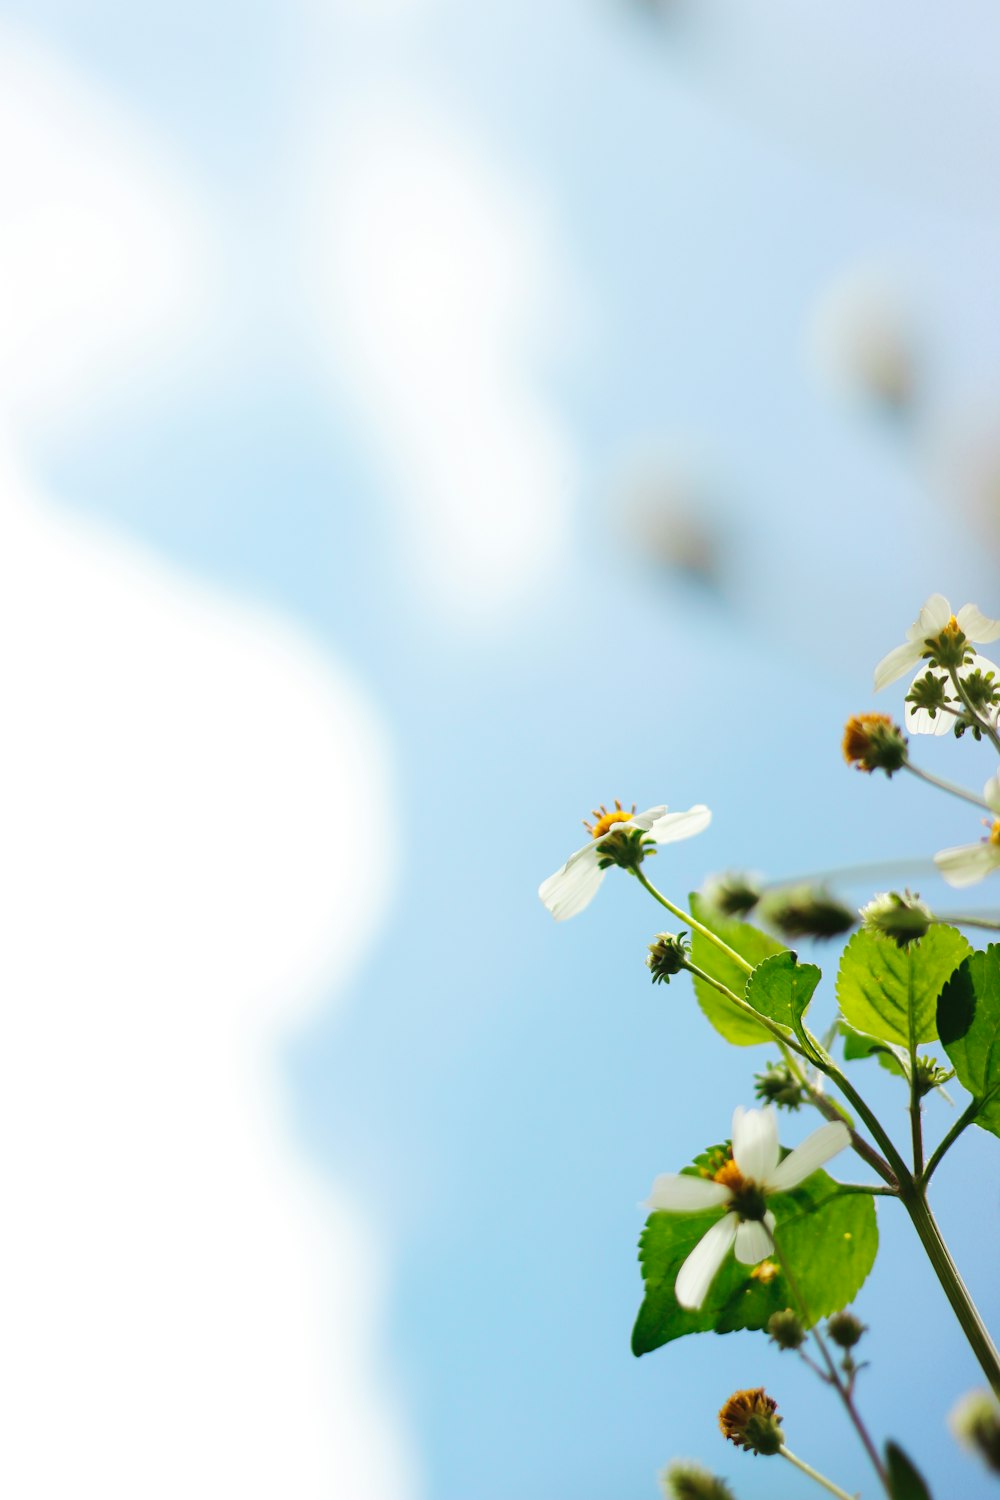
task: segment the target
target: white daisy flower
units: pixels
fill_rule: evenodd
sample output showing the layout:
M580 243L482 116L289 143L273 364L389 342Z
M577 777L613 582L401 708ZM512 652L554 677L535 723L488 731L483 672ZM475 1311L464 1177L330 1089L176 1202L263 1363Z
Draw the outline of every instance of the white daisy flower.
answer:
M564 865L539 886L539 897L556 920L564 920L584 909L594 897L610 864L640 862L634 846L639 843L642 849L685 839L704 831L711 821L711 811L700 803L683 812L669 813L665 805L659 805L640 813L625 810L616 799L614 809L601 808L593 812L595 824L583 823L591 835L589 842L570 856ZM641 837L626 844L620 836L631 832Z
M985 784L983 795L985 802L998 816L993 821L983 820L990 832L978 843L948 848L937 853L934 857L935 863L944 879L954 887L959 888L975 884L1000 866L1000 771Z
M820 1127L781 1161L777 1121L774 1110L768 1107L759 1110L736 1107L732 1123L732 1157L710 1178L681 1174L662 1174L655 1179L647 1204L651 1210L678 1213L703 1212L714 1207L725 1207L728 1211L711 1226L681 1266L674 1285L678 1304L691 1311L699 1310L730 1248L735 1246L736 1259L747 1265L756 1265L774 1251L775 1216L766 1206L769 1195L789 1192L850 1144L850 1131L844 1122L832 1122Z
M934 594L924 604L917 619L908 630L906 642L890 651L875 667L874 686L877 692L894 682L927 658L936 645L947 653L949 647L955 652L959 634L968 642L988 643L1000 637L1000 621L989 619L973 604L964 604L955 615L944 595ZM927 709L907 703L905 713L906 728L912 733L940 735L950 732L953 722L953 714L939 710L932 716ZM984 672L997 671L995 664L970 649L957 666L959 676L964 677L977 670ZM944 691L946 704L960 713L963 706L950 684L946 683ZM914 683L926 674L924 667L914 678Z

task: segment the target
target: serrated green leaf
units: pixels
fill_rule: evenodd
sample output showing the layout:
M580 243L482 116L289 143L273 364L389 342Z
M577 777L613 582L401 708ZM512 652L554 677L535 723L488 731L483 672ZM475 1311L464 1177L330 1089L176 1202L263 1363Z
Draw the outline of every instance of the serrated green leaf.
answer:
M854 935L843 950L838 976L837 991L841 1012L851 1026L877 1040L909 1047L912 1028L914 1044L932 1041L936 1036L936 1001L948 979L971 950L967 940L954 928L936 924L919 941L900 947L891 939L863 930Z
M919 1472L901 1448L891 1440L886 1443L886 1466L889 1484L889 1489L892 1500L932 1500L931 1493Z
M690 896L690 910L694 916L748 962L755 966L771 955L787 951L779 941L753 926L720 916L696 894ZM708 1020L725 1039L736 1045L745 1046L774 1040L763 1026L743 1015L727 1002L725 998L703 981L694 979L696 999ZM692 933L691 958L697 966L723 983L741 998L745 997L748 975L707 938L695 931Z
M812 964L799 964L794 952L786 951L771 956L761 962L748 979L746 997L755 1010L769 1018L793 1029L807 1047L809 1043L804 1030L803 1017L822 976L820 969Z
M975 1123L1000 1136L1000 945L992 945L985 951L971 954L946 984L938 1001L937 1020L940 1037L959 1080L974 1097L985 1101Z
M675 1278L688 1254L721 1214L717 1210L695 1214L651 1213L640 1240L640 1260L646 1290L632 1335L632 1352L640 1356L689 1333L764 1328L773 1313L799 1304L776 1260L765 1262L767 1274L738 1262L730 1251L713 1283L703 1307L695 1313L681 1308L674 1295ZM854 1298L872 1267L879 1243L873 1199L865 1194L837 1193L837 1184L824 1171L817 1171L792 1192L767 1198L777 1220L776 1236L813 1322L843 1308Z

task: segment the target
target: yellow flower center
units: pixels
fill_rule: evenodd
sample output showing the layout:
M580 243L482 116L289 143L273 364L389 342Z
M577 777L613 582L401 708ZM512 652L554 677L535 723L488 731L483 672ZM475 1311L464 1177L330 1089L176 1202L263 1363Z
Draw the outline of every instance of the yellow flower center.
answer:
M734 1159L730 1158L722 1167L713 1174L713 1180L727 1188L735 1197L747 1188L747 1181L742 1175Z
M584 820L584 825L591 834L594 839L601 839L615 824L629 821L636 811L634 802L630 810L625 810L618 799L615 799L615 808L610 811L605 808L603 804L592 812L595 822L591 824Z
M993 821L988 837L988 841L995 846L1000 846L1000 818Z

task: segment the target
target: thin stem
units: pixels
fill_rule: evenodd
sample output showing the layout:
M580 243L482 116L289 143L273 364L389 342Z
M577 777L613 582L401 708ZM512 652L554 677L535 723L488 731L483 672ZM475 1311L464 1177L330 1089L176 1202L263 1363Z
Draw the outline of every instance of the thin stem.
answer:
M950 1151L966 1126L971 1125L983 1106L983 1100L974 1098L972 1102L958 1118L945 1137L938 1144L925 1168L921 1183L924 1188L928 1185L946 1151Z
M745 1000L738 996L721 981L716 979L689 960L684 960L684 968L694 977L709 985L722 995L742 1014L756 1022L771 1034L781 1047L792 1048L802 1056L806 1055L800 1045L784 1032L780 1024L759 1013Z
M897 1176L889 1164L859 1132L850 1127L852 1148L888 1185L884 1192L895 1194L898 1187ZM808 1077L799 1067L789 1051L783 1048L786 1063L805 1091L810 1101L827 1120L845 1122L841 1110L817 1087L809 1081Z
M826 1368L828 1381L835 1388L885 1490L891 1495L886 1472L874 1443L854 1403L851 1392L845 1385L818 1327L813 1322L810 1331ZM808 1326L812 1321L808 1306L776 1239L774 1239L776 1256L786 1277L804 1323Z
M753 972L753 966L707 927L701 923L690 914L672 903L649 881L640 868L633 868L632 872L648 892L666 909L681 922L700 934L714 945L748 975Z
M841 1500L857 1500L844 1490L794 1454L786 1447L782 1445L778 1450L779 1455L784 1458L830 1493L836 1496Z
M909 1071L910 1113L914 1177L919 1180L923 1172L924 1164L921 1111L921 1098L917 1066L917 1054L913 965L911 960L908 964L908 983L907 987Z
M862 1097L829 1056L825 1056L821 1064L822 1069L858 1112L885 1155L883 1166L890 1168L889 1176L883 1171L879 1172L891 1186L898 1186L904 1182L913 1182L909 1170L892 1141L873 1112Z
M1000 735L994 727L985 719L981 717L970 700L960 676L956 668L950 667L949 675L964 706L971 720L981 728L988 736L996 749L1000 753Z
M922 1188L916 1188L911 1184L900 1195L939 1281L966 1336L995 1394L1000 1397L1000 1356L956 1267L931 1211Z
M986 810L990 811L989 805L982 797L963 788L947 780L916 766L911 761L906 760L902 767L922 780L940 789Z
M993 920L972 915L943 913L934 915L931 920L937 924L944 924L956 926L974 927L991 931L1000 931L1000 921Z

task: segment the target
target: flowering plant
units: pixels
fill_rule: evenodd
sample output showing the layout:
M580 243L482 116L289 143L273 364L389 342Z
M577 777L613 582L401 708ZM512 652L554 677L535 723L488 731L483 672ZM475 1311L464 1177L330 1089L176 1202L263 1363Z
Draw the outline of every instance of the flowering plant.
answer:
M616 866L635 879L674 919L681 930L656 935L646 961L656 984L689 975L701 1011L725 1040L736 1046L772 1045L777 1055L754 1083L762 1108L735 1109L729 1139L653 1182L639 1249L644 1291L631 1341L638 1356L692 1333L756 1330L801 1358L841 1402L871 1463L876 1488L894 1500L930 1500L930 1490L913 1461L897 1443L876 1444L857 1406L855 1348L866 1330L848 1307L873 1268L878 1247L875 1202L890 1200L907 1216L990 1388L958 1405L952 1418L955 1434L1000 1475L1000 1356L947 1249L929 1202L929 1185L940 1162L971 1126L1000 1136L1000 942L976 950L966 933L1000 929L998 920L937 912L909 891L878 893L857 912L815 884L767 889L749 874L714 876L682 905L653 885L643 866L659 845L700 833L711 819L704 805L671 815L663 805L637 815L617 804L596 813L590 841L540 886L540 897L558 921L576 914L592 900L607 870ZM1000 638L1000 623L967 604L954 615L946 599L934 594L898 646L875 669L876 691L918 668L905 699L905 724L911 733L969 735L1000 750L1000 684L996 667L972 648ZM1000 870L1000 772L977 795L914 764L904 730L885 714L860 713L846 725L842 749L847 763L868 774L906 772L989 813L986 838L939 851L934 860L945 882L963 888ZM738 1447L785 1458L831 1494L847 1493L788 1449L775 1400L759 1388L735 1393L719 1413L722 1432ZM808 1014L823 977L819 966L800 960L789 941L845 937L835 983L836 1014L819 1037ZM897 1079L907 1105L907 1140L898 1141L855 1082L856 1067L873 1057ZM660 1477L665 1494L679 1500L731 1496L728 1484L698 1465L675 1461ZM923 1100L948 1082L968 1096L953 1126L931 1150L925 1143ZM813 1108L824 1122L791 1152L780 1147L779 1112ZM864 1182L836 1181L823 1168L853 1151L864 1171ZM947 1056L944 1064L925 1050L933 1043Z

